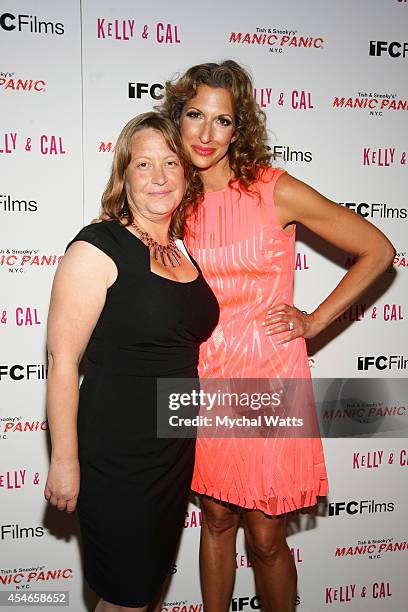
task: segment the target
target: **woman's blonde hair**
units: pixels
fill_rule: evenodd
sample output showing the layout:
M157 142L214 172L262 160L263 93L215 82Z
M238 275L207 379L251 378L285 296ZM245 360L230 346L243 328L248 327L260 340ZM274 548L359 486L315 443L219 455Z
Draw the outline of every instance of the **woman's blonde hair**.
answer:
M229 164L242 187L246 189L259 177L259 170L270 166L271 153L267 149L266 115L259 107L254 98L252 80L248 72L233 60L227 60L220 63L209 63L201 64L191 67L180 77L176 81L166 81L165 98L160 108L178 125L185 104L195 96L200 85L205 85L215 88L224 88L231 94L238 137L229 146Z
M102 213L106 213L111 218L125 220L126 226L134 221L132 212L128 202L125 185L125 172L131 160L132 139L135 134L146 129L154 129L161 134L170 150L176 154L184 170L185 182L185 189L182 201L172 216L169 233L174 238L182 237L184 233L186 216L197 206L203 193L203 185L198 173L189 161L185 153L178 128L171 120L160 112L146 112L131 119L123 128L116 143L110 176L101 199L101 205Z

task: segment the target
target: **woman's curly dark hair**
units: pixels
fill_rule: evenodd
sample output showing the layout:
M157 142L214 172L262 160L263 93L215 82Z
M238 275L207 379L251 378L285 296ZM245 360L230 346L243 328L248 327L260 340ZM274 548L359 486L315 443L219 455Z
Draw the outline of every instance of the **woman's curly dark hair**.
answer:
M165 85L165 98L161 108L178 126L184 105L196 95L197 89L200 85L227 89L231 95L235 116L236 129L239 137L231 143L229 149L229 162L235 176L233 180L238 180L240 185L246 190L255 182L259 175L259 170L270 166L271 155L266 146L267 135L266 126L266 115L259 107L254 98L252 80L248 72L232 59L219 63L209 63L201 64L191 67L180 77L174 81L167 81Z

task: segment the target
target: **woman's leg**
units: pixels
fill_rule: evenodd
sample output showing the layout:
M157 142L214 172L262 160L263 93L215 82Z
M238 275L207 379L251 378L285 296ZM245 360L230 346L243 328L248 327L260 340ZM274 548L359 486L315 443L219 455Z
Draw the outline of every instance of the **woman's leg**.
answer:
M113 604L101 599L95 609L95 612L146 612L149 606L140 607L136 607L138 608L132 607L120 606Z
M295 608L295 603L297 580L297 574L293 557L287 544L285 535L286 527L286 516L274 517L268 517L260 511L244 511L244 528L246 540L254 570L257 589L262 601L262 611L267 612L293 612Z
M236 567L236 536L240 518L239 513L231 507L217 502L207 497L201 496L202 517L202 523L200 545L200 574L204 606L205 612L225 612L229 610L234 583Z

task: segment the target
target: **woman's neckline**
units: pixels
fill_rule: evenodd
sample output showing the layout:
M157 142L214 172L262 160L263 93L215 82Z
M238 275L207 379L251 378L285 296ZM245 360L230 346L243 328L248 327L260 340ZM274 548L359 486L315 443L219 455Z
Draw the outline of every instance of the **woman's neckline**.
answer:
M204 191L204 196L207 198L214 196L217 196L226 192L230 190L230 189L234 189L239 190L240 182L239 178L234 178L230 181L229 181L225 187L212 191ZM255 180L251 185L255 184L257 181L263 177L265 172L270 171L280 170L280 168L266 167L260 167Z
M227 191L232 188L232 186L236 183L238 183L238 179L232 179L225 187L212 191L204 191L205 198L206 197L211 197L211 196L220 194Z
M197 276L193 279L189 281L178 281L165 276L159 274L153 271L150 266L150 250L148 246L134 233L130 230L118 219L116 219L118 225L131 237L137 240L138 243L148 251L149 255L148 257L149 261L148 272L155 277L163 279L167 281L181 285L187 285L197 282L201 275L200 269L196 267L192 261L190 262L197 271ZM184 252L183 255L185 257Z

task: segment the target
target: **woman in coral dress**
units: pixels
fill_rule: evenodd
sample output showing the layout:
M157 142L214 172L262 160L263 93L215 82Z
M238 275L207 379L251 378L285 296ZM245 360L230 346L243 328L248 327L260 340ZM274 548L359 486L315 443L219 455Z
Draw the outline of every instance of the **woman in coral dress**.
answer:
M164 109L180 127L184 143L193 163L200 171L205 193L197 213L191 217L186 242L220 303L220 321L211 337L200 349L200 376L206 378L306 378L310 377L305 341L320 332L353 303L357 298L390 263L395 250L382 233L359 216L336 204L281 170L272 169L266 143L265 116L253 99L253 85L247 72L232 60L219 64L203 64L191 68L175 82L167 82ZM192 487L201 497L203 516L200 551L200 571L206 612L225 612L229 610L235 574L235 541L241 511L247 543L253 563L257 588L265 611L288 612L294 610L296 587L296 568L285 538L285 513L315 504L317 496L327 494L327 478L320 438L290 439L280 438L236 439L198 438ZM357 261L330 295L309 315L293 306L294 245L296 220L329 242L357 256Z

